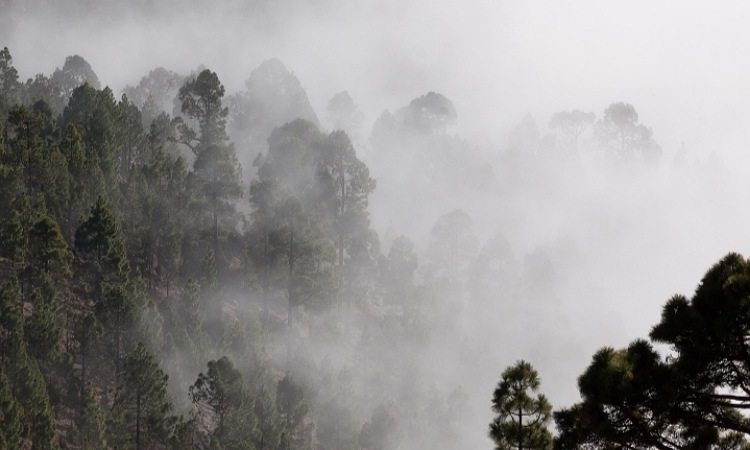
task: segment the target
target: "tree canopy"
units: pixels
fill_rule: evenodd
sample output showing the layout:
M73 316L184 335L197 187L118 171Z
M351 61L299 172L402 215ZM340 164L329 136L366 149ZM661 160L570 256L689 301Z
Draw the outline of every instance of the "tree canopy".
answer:
M494 392L492 402L492 409L497 415L490 425L490 436L494 442L496 450L550 450L552 446L552 435L547 428L552 419L552 408L544 394L537 394L541 383L537 372L528 362L521 360L506 369L502 374L501 379Z
M582 402L554 413L559 433L556 448L569 449L590 446L609 449L612 445L635 449L648 448L671 450L686 448L747 448L745 437L750 430L750 423L744 413L750 405L747 338L750 327L750 282L750 263L739 254L730 253L708 270L690 299L680 295L673 296L664 306L661 321L653 327L650 337L655 343L669 345L671 356L663 357L649 341L637 340L625 349L603 348L595 354L590 365L578 380Z

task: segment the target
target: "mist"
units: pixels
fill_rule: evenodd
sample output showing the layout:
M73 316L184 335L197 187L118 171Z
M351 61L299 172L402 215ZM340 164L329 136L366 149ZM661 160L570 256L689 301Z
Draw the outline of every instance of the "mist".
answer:
M696 2L506 2L366 1L184 1L150 2L5 0L0 3L0 45L9 47L22 81L63 66L66 56L82 55L117 98L159 66L187 78L203 66L217 73L230 99L258 99L250 81L254 70L275 59L281 62L310 104L292 103L291 114L249 133L230 119L229 131L243 170L244 194L236 208L248 214L248 186L257 176L254 164L259 154L267 156L271 131L299 117L319 124L324 135L342 125L330 114L329 99L346 90L362 117L345 131L376 184L368 203L369 220L384 259L402 235L412 243L417 259L412 297L433 308L426 341L389 342L387 324L373 325L364 313L350 313L352 345L298 331L299 349L308 363L337 374L345 368L364 401L356 417L364 422L379 403L393 404L397 421L415 413L408 408L423 401L400 392L400 381L370 379L368 364L388 364L397 377L413 377L413 382L443 403L457 389L467 397L456 448L493 448L487 433L492 392L504 368L523 358L539 369L543 391L557 408L578 400L576 380L599 347L620 347L645 336L658 321L663 304L675 293L691 294L707 268L730 251L750 255L750 213L747 208L750 131L750 92L743 86L750 77L750 32L745 24L750 6L733 1L720 8ZM603 147L594 130L610 105L620 102L632 105L659 148L658 157L623 161ZM445 97L457 114L440 129L420 130L408 122L409 104L431 92ZM596 114L574 146L550 122L554 113L577 110ZM463 253L443 257L440 220L460 228ZM281 339L266 350L277 378L287 354ZM419 430L403 430L398 449L420 448ZM258 305L236 301L234 316L257 320ZM384 300L366 311L379 319L400 310ZM197 373L179 374L180 362L165 368L172 379L194 380ZM244 298L250 294L237 284L229 297ZM353 358L362 347L371 361ZM277 314L283 317L285 305L277 305ZM299 375L311 385L316 377Z

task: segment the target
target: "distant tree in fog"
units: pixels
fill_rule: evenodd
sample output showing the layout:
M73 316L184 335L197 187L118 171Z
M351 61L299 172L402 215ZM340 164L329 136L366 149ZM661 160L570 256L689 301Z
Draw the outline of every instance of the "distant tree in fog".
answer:
M360 449L365 450L391 450L396 448L399 440L397 422L388 411L384 405L379 405L373 412L371 418L364 423L361 430L359 440Z
M427 257L435 278L449 284L455 283L459 277L463 275L478 250L478 240L473 231L471 217L462 210L455 210L440 217L432 228L430 243L427 252Z
M250 179L255 175L247 171L253 167L249 163L259 153L267 149L267 140L274 129L297 119L302 119L318 126L320 125L317 115L308 98L307 93L294 73L290 72L280 60L273 58L265 61L252 71L245 83L246 89L228 97L226 103L229 109L228 131L233 142L245 152L242 162L246 170L244 174L246 179Z
M59 85L66 100L72 93L75 88L87 83L95 89L100 89L100 83L98 77L89 64L84 58L78 55L67 56L62 69L58 68L52 74L51 80Z
M406 236L399 236L393 242L387 257L383 258L381 265L383 284L386 288L386 301L393 304L403 306L409 298L414 288L414 274L418 266L418 262L416 253L414 249L414 244Z
M405 125L419 131L428 132L435 134L441 134L445 132L448 126L455 124L457 117L457 113L453 104L449 99L438 93L430 92L427 94L419 97L413 100L407 107L400 111L403 116Z
M357 156L347 134L342 131L334 131L328 136L323 148L319 164L325 177L322 181L331 186L336 186L334 197L335 210L333 224L339 254L338 265L343 267L345 251L351 259L353 255L353 246L362 236L363 231L367 230L369 226L369 215L367 210L369 197L375 188L375 180L370 177L368 168Z
M328 120L334 130L345 130L350 136L358 133L361 128L364 121L364 116L347 91L343 91L334 95L328 102L327 108Z
M552 117L549 124L549 128L560 130L566 140L572 144L574 150L578 152L579 138L585 131L595 120L595 114L591 112L587 113L577 110L571 111L563 111L555 113Z
M603 149L611 151L624 161L632 161L639 159L646 161L657 160L661 155L661 148L653 138L653 131L644 125L638 123L639 119L638 114L633 106L626 103L620 102L611 104L604 112L604 116L594 125L594 136L598 143Z
M495 443L496 450L551 450L552 444L552 436L546 425L552 420L552 408L546 397L542 394L536 394L540 386L540 380L536 371L528 362L522 360L506 369L493 395L492 408L497 415L490 425L490 436Z
M34 77L28 79L22 88L22 99L25 104L33 104L38 101L42 100L47 103L57 117L63 110L68 101L68 97L64 95L61 87L49 77L42 74L38 74Z
M289 373L277 383L276 402L279 413L283 432L280 446L281 450L304 450L310 448L312 444L312 435L313 425L309 421L307 417L309 411L309 407L304 397L304 392L301 386L295 382L291 375Z
M480 304L498 304L498 297L509 296L518 275L518 268L519 264L514 255L509 241L502 233L498 233L485 243L477 257L471 264L470 282L468 288L472 294L472 298Z
M145 128L148 128L155 117L162 112L172 113L179 89L185 83L185 77L174 72L161 67L157 67L141 79L137 86L127 86L123 89L123 93L135 104L142 110L144 120L143 124Z

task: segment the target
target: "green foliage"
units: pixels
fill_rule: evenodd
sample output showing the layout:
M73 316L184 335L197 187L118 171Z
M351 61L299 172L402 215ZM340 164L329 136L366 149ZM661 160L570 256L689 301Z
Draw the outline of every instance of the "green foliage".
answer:
M204 70L193 80L186 82L179 92L179 98L182 103L182 111L187 118L198 122L199 133L183 122L178 125L181 142L191 148L196 156L193 166L192 186L198 197L199 214L205 219L206 228L212 230L214 256L222 255L219 248L219 229L229 230L234 228L235 210L234 201L242 196L241 172L233 145L227 143L226 124L227 109L223 107L221 101L225 91L216 74L208 70Z
M0 121L5 119L11 105L17 102L20 96L20 91L21 86L18 82L18 72L13 65L11 53L6 46L0 52Z
M104 283L122 283L126 281L128 268L125 250L117 220L111 212L104 198L100 196L91 210L90 217L77 228L75 235L75 248L78 265L77 272L80 282L84 283L84 290L91 292L100 292Z
M261 387L254 399L254 405L253 412L257 421L257 433L254 442L256 450L276 450L280 448L282 436L282 431L277 412L273 399L265 387Z
M18 357L23 347L23 331L24 321L21 296L20 290L17 279L14 277L4 283L0 289L0 362L4 362Z
M552 436L546 427L552 418L552 408L544 394L533 395L539 390L540 381L536 371L527 361L518 361L515 365L508 367L503 373L500 381L493 394L492 409L497 415L490 425L490 437L494 440L496 450L507 450L511 449L548 450L552 449Z
M86 83L90 85L95 89L99 89L100 85L99 79L92 69L89 63L82 57L78 55L67 56L62 69L56 69L52 76L52 81L60 86L66 98L70 96L74 89Z
M745 436L750 430L750 422L742 413L750 399L745 391L748 381L748 353L744 338L750 325L750 263L739 255L731 252L706 273L691 299L676 294L664 306L661 322L653 328L650 337L656 342L670 345L674 355L663 359L648 342L639 339L623 350L604 348L595 354L590 365L578 380L582 402L554 414L559 432L555 445L561 450L590 446L605 448L623 445L671 450L681 448L747 448Z
M65 279L71 275L70 265L72 261L73 257L63 237L59 226L55 220L45 215L35 223L29 231L28 256L29 263L32 267L40 269L46 275L50 275L59 280Z
M283 379L278 382L276 393L276 402L279 413L283 431L282 436L282 447L286 450L300 450L309 448L312 442L312 425L308 422L307 417L309 411L309 407L304 398L304 392L301 386L295 382L291 375L287 374Z
M23 406L15 399L10 387L9 381L0 365L0 450L11 450L21 448L21 437L23 429L22 418L24 413Z
M84 450L89 450L107 448L105 417L100 404L93 387L90 383L87 383L84 389L80 417L77 422L77 428L78 442Z
M250 397L241 374L226 356L218 360L209 362L207 372L199 375L194 385L190 387L190 396L195 408L195 417L203 442L213 447L224 448L244 448L251 445L256 438L256 421L253 411L253 403Z
M371 404L371 395L389 395L390 375L363 398L355 391L351 373L344 371L319 398L315 381L315 357L307 343L335 337L331 350L357 357L356 333L342 334L343 306L357 304L348 314L362 314L363 323L386 333L394 329L380 322L402 322L398 308L382 308L379 281L397 286L388 295L403 303L413 295L416 260L413 247L405 238L395 244L382 279L376 278L380 239L370 228L368 207L376 184L344 131L323 134L298 80L277 61L267 62L248 79L248 90L226 102L217 74L206 69L188 77L157 69L117 101L110 88L102 88L90 65L81 56L71 56L51 77L40 74L20 84L8 49L0 50L0 187L0 323L0 448L180 448L225 449L394 448L399 440L394 413L379 407L362 427L360 405ZM257 158L257 176L251 175L250 214L237 213L235 202L242 196L241 168L226 129L230 118L234 133L266 154ZM345 127L355 128L362 118L348 95L339 95L330 110ZM452 112L426 103L421 119L430 129L443 129ZM288 359L295 349L302 362L294 366L304 382L280 375L285 341ZM192 377L206 361L224 354L231 356L212 360L191 387ZM172 401L182 413L193 406L186 419L172 417ZM397 343L399 334L371 345ZM172 121L168 113L180 109L183 115ZM394 316L379 316L384 309L397 311Z
M55 115L59 115L62 112L68 101L68 96L64 94L60 85L49 77L41 73L29 78L23 87L24 93L23 100L24 104L33 104L38 101L43 101L48 104Z
M135 166L143 162L146 135L143 128L140 111L136 105L129 101L127 96L123 95L120 102L118 103L115 115L116 123L114 127L113 140L115 160L118 162L117 166L118 180L123 180L127 179L130 172Z
M69 173L69 183L64 208L61 214L60 224L63 234L69 242L73 241L75 231L81 222L86 211L103 191L103 176L94 156L84 150L81 135L74 124L70 123L64 129L58 146L60 151L65 157Z
M22 341L20 346L16 348L12 357L3 361L3 370L7 374L14 396L23 407L23 413L24 432L22 437L34 442L34 448L49 449L55 449L59 448L55 438L55 431L54 416L45 382L36 361L28 355Z
M167 444L175 420L171 413L172 407L167 395L168 377L163 371L154 357L143 344L139 343L134 350L124 360L121 383L117 391L113 407L113 423L110 431L111 441L120 443L120 448L127 449L158 448Z
M93 181L97 182L102 179L101 184L97 183L89 188L102 190L89 193L94 198L99 195L104 195L113 204L117 203L119 194L118 190L117 167L115 160L116 139L119 111L112 92L109 88L105 88L100 91L86 83L74 89L61 118L61 127L66 127L72 123L81 136L81 140L85 154L85 163L88 169L85 175Z
M25 259L26 251L28 240L28 234L25 229L21 213L17 211L13 211L11 217L5 221L0 239L2 240L2 255L12 261L15 265L19 266L24 263Z
M55 299L44 298L40 289L37 288L34 292L34 308L32 314L26 319L24 329L26 345L29 353L38 360L47 364L51 363L58 353L58 345L62 336L62 331L57 322L57 318L52 301Z
M123 285L107 285L103 291L101 296L95 305L94 310L97 321L102 327L104 343L104 353L112 363L115 374L121 369L123 355L129 350L133 343L128 337L133 330L139 318L139 311L131 293Z

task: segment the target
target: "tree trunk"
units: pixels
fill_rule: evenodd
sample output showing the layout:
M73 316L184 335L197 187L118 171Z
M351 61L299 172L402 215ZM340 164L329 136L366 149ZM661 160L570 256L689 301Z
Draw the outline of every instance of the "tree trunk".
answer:
M218 272L219 265L218 262L219 257L218 248L219 244L218 233L218 209L216 205L216 199L214 199L213 216L213 239L214 257L216 262L217 270L217 274Z
M288 303L287 320L287 360L288 370L291 363L292 331L292 321L293 309L296 303L294 288L293 283L295 255L294 254L294 230L292 227L290 234L290 242L288 260L289 271L288 276L289 276L287 290Z
M140 388L138 388L139 391L136 397L136 449L139 450L141 449L140 440L141 405L141 399Z

